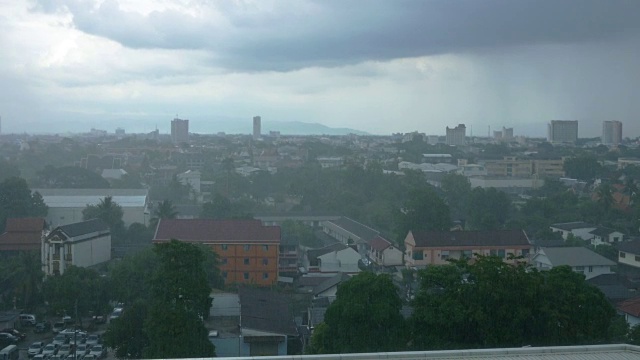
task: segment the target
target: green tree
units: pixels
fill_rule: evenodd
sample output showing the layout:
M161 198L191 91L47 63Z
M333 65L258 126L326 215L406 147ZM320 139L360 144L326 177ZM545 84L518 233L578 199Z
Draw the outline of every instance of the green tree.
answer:
M594 179L602 173L603 169L602 165L598 161L595 156L588 154L582 155L567 159L564 163L564 168L565 172L568 177L575 178L580 180L589 181Z
M610 328L615 317L615 311L600 291L585 282L584 276L575 272L568 266L557 267L541 273L521 262L514 265L508 264L496 257L476 256L475 261L471 262L460 260L444 266L430 267L419 272L421 286L414 302L414 313L410 321L413 343L417 350L435 349L505 347L529 345L540 346L590 344L606 341L611 335Z
M414 231L419 230L449 230L451 226L451 221L449 208L431 187L424 186L410 191L408 198L401 210L397 214L396 229L398 242L402 243L407 234L410 230Z
M153 216L150 221L150 228L155 229L160 219L175 219L178 214L174 205L170 200L164 200L160 202L153 212Z
M62 275L47 277L43 285L43 294L48 302L51 315L61 315L65 313L75 315L76 305L78 315L85 316L92 313L97 314L105 313L109 306L108 301L110 297L109 290L109 284L105 278L100 276L95 270L75 266L71 266L66 269Z
M466 219L467 217L469 203L469 199L471 192L471 185L469 179L463 175L453 174L448 174L443 177L441 184L441 187L448 205L456 219Z
M36 192L32 193L24 179L15 177L12 177L4 180L0 184L0 232L3 232L5 227L7 218L38 217L46 217L48 209L40 194Z
M41 289L42 280L44 276L40 258L40 253L37 251L29 251L27 252L22 252L15 256L4 260L0 266L0 284L5 285L5 291L9 292L11 297L15 298L18 305L25 309L34 309L38 302Z
M47 165L45 168L38 172L34 183L39 186L47 188L62 188L85 189L95 189L110 188L110 185L108 181L98 174L90 170L75 166L65 166L57 168L51 165Z
M121 206L115 202L111 196L107 196L96 205L88 205L82 210L83 220L100 219L106 223L110 228L113 236L120 240L124 233L123 211Z
M511 207L511 200L507 194L494 188L483 189L478 187L472 190L469 202L470 212L469 224L471 228L481 230L487 230L503 228L510 215Z
M317 239L312 228L299 221L287 220L281 224L281 238L283 243L292 244L297 244L308 247L314 248L321 247L322 242Z
M138 359L143 358L144 349L149 346L149 339L144 330L144 325L147 318L148 307L145 301L138 300L129 306L127 308L118 319L111 321L104 335L104 340L106 345L114 349L116 357L120 359Z
M109 271L109 279L112 292L112 299L127 304L133 303L138 300L151 301L151 291L152 279L159 265L159 260L157 255L152 248L148 248L133 255L124 258L120 261L113 264Z
M403 339L404 320L400 312L402 304L394 284L389 276L384 274L378 275L371 272L362 272L340 285L336 295L336 300L328 307L325 317L326 330L321 327L319 332L313 334L310 352L315 353L353 353L397 351L404 348Z

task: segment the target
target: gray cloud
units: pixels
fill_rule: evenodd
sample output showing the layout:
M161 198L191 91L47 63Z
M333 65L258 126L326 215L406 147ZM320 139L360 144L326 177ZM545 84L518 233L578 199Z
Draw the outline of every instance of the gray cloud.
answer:
M114 0L107 0L97 8L83 1L69 1L64 7L73 14L74 25L84 32L108 38L132 48L201 49L214 53L212 64L234 71L286 71L315 66L324 67L340 66L369 60L384 61L399 58L452 53L466 53L511 46L551 43L574 43L637 35L640 28L640 2L631 0L604 1L600 0L485 0L436 1L404 0L393 1L379 0L360 1L348 0L324 1L283 3L277 2L275 11L260 11L229 2L222 2L223 7L214 10L200 3L198 10L201 16L196 17L175 11L155 11L146 16L122 10ZM62 11L49 0L40 0L34 10L48 12ZM212 15L215 10L223 11L224 21Z

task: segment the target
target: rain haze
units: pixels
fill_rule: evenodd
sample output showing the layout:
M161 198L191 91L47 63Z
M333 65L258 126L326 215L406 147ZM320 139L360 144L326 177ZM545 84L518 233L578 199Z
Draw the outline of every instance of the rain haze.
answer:
M176 114L191 121L191 132L217 132L220 121L244 122L249 134L252 116L260 114L265 121L299 121L360 130L373 134L416 131L443 135L445 127L465 123L477 135L487 134L488 128L513 127L516 135L545 136L547 122L555 118L580 120L580 137L599 137L603 120L620 120L624 125L624 137L640 136L640 103L635 99L640 85L640 1L567 0L412 1L139 1L19 1L1 0L0 5L0 109L2 132L83 132L93 127L109 130L124 126L129 132L169 131L169 122Z

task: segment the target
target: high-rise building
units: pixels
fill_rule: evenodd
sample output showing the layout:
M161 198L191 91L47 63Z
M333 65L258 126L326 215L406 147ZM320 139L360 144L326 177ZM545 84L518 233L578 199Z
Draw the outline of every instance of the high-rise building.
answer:
M461 146L465 145L466 139L466 127L464 124L460 124L454 128L446 127L446 144L449 145Z
M253 138L255 139L259 139L261 136L261 117L259 116L254 116L253 119Z
M603 121L603 126L601 142L606 145L619 145L622 141L622 123L619 121Z
M171 138L173 142L177 144L180 143L188 143L189 139L189 120L184 119L174 118L171 123Z
M552 143L576 143L578 136L578 120L552 120L548 125L548 141Z

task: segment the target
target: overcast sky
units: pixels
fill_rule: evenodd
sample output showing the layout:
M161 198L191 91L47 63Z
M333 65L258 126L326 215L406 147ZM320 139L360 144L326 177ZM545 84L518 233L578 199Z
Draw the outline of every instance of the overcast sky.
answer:
M253 115L261 115L264 121L294 121L315 122L334 127L348 127L376 134L416 131L444 135L445 127L465 123L475 136L504 126L513 127L516 135L544 136L550 119L579 119L580 137L600 136L602 120L622 120L624 137L640 136L640 1L590 0L391 0L281 1L137 0L42 0L38 1L0 0L0 111L3 132L84 132L93 127L112 132L118 125L130 132L169 131L172 117L189 118L192 132L216 132L215 123L222 119L246 122L249 134Z

